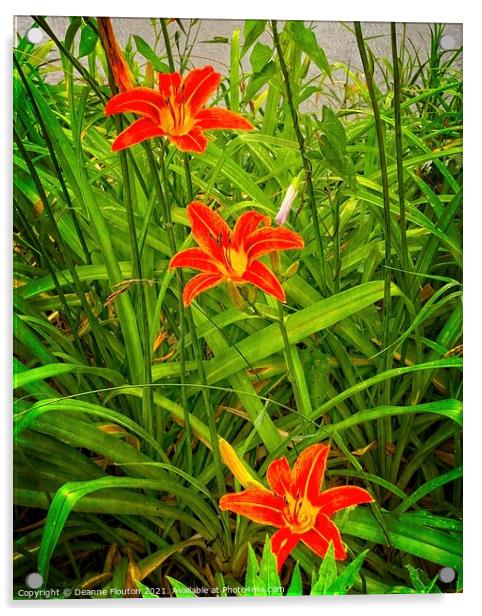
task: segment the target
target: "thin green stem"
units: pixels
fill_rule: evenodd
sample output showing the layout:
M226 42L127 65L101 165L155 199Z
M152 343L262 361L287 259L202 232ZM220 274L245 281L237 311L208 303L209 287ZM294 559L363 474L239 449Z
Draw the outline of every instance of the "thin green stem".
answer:
M396 24L391 22L391 35L394 91L394 113L395 139L397 158L396 162L397 166L397 179L399 202L399 223L401 239L401 266L406 272L410 268L406 228L405 188L404 188L403 165L403 144L401 114L401 89L397 41Z
M63 196L71 214L73 223L87 263L92 264L91 256L81 229L77 214L73 206L71 198L66 186L62 170L59 163L51 140L42 117L35 100L30 90L30 85L27 80L20 64L14 54L13 60L14 64L29 95L33 110L41 128L57 177L58 177Z
M308 415L307 411L304 407L299 385L296 377L296 373L291 348L285 323L284 311L282 302L278 302L278 322L284 345L284 351L288 373L288 378L291 384L294 394L297 411L304 416Z
M215 415L212 405L209 389L207 386L207 381L204 364L204 360L192 312L192 310L188 310L187 314L192 340L195 359L202 386L202 396L205 415L208 423L214 463L216 471L216 484L219 495L225 494L226 490L224 478L224 471L219 449L219 439L216 426Z
M334 292L336 293L340 292L341 257L340 242L340 198L341 200L340 190L336 191L333 203L333 237L335 258L334 281Z
M63 196L71 214L75 229L83 250L87 263L92 264L90 254L81 230L79 221L68 192L60 165L57 158L50 136L40 111L33 95L30 84L25 75L20 64L14 55L14 64L23 83L30 100L35 116L38 122L45 141L60 184ZM103 340L104 336L103 330L99 327L97 319L93 313L90 305L86 299L84 287L78 277L77 272L69 251L64 244L61 234L59 233L60 245L64 246L64 254L75 285L78 296L87 319L94 335L93 338L94 350L98 346L101 354L105 361L115 361L113 357L108 354Z
M393 103L394 111L395 142L396 148L397 181L399 202L399 222L401 245L401 250L399 253L401 268L405 271L400 276L400 282L404 291L408 296L411 283L410 278L410 273L413 268L408 249L406 224L405 190L403 172L403 142L401 112L401 91L400 62L398 57L396 24L391 22L391 40L394 90L394 99ZM405 323L408 327L409 315L404 318L405 307L401 303L398 313L395 319L396 325ZM402 345L400 363L404 363L408 348L408 340Z
M412 436L412 431L414 419L415 419L413 414L412 416L401 418L401 423L396 444L396 448L393 456L390 471L390 481L396 485L397 482L399 471L403 456ZM395 506L396 497L392 496L391 501L391 508Z
M174 236L170 210L165 192L159 178L159 174L158 169L150 143L146 141L145 148L149 166L154 184L154 188L161 207L163 222L168 238L169 248L173 256L177 251L175 238ZM184 416L184 425L186 441L189 435L189 445L187 448L191 449L191 441L190 437L191 433L189 415L187 406L183 404ZM162 441L164 433L164 415L161 414L156 431L158 440ZM167 194L167 187L165 175L164 160L164 148L162 147L161 165L164 169L163 178L164 182L164 186ZM153 340L150 338L150 344L153 345Z
M43 207L47 214L53 233L55 233L55 238L61 248L65 258L70 265L68 250L64 243L61 235L59 231L46 194L35 167L30 158L21 138L18 134L14 126L14 140L26 164L35 186ZM64 308L66 318L74 340L79 351L83 356L83 350L76 326L64 293L62 287L59 282L49 258L45 258L45 264L54 282L55 287L60 300ZM72 263L72 270L74 268Z
M230 80L230 109L238 114L240 109L239 92L240 76L239 72L240 62L240 29L235 29L232 34L231 41L230 64L229 78Z
M154 182L154 188L160 205L160 209L162 218L162 222L167 234L169 246L171 253L175 255L176 249L176 244L174 236L172 232L172 222L170 213L170 209L168 206L167 194L165 194L164 190L159 178L159 171L149 140L144 145L153 182ZM165 186L166 192L167 193L167 186Z
M292 120L298 144L304 170L308 194L308 200L310 205L315 235L321 261L322 271L322 275L319 281L319 285L322 291L327 293L328 291L326 284L326 266L322 239L312 179L312 163L306 155L305 141L300 127L298 115L294 105L289 73L280 41L277 27L277 23L274 19L272 22L272 28L275 45L279 60L285 87L286 97Z
M186 325L185 310L182 297L181 286L179 286L179 313L180 321L179 326L180 356L179 360L180 366L181 398L182 406L184 410L185 442L185 455L186 471L192 475L192 441L189 414L188 410L189 406L188 395L186 385L186 351L184 343L186 336Z
M167 27L166 19L162 18L160 20L162 32L163 37L165 45L165 49L167 54L169 67L171 72L175 72L175 66L168 32Z
M382 361L381 370L389 370L392 362L392 355L389 348L390 336L391 295L390 291L391 283L391 225L389 187L384 139L384 131L379 108L373 76L373 58L369 60L360 22L354 22L355 32L359 51L362 62L371 103L373 110L379 157L384 209L384 232L385 248L384 261L385 265L384 272L384 291L382 345L386 350L382 355ZM380 466L385 477L389 463L386 453L386 444L392 442L391 418L386 418L379 423L378 430ZM383 400L387 405L390 400L390 381L385 381L382 388L383 394Z
M210 432L214 462L216 469L216 480L219 493L223 494L226 490L225 486L223 466L219 450L219 443L215 419L215 415L213 411L210 393L206 377L202 353L195 323L192 314L192 310L187 310L187 317L198 371L203 385L202 390L202 395L204 408L207 419ZM184 167L188 192L189 202L193 199L191 172L190 174L189 155L185 152L184 159ZM184 286L182 272L178 269L180 282L182 287ZM181 319L185 318L184 306L181 307L183 311L180 316Z
M128 223L131 245L131 251L133 262L133 277L142 280L144 279L138 245L135 218L133 208L131 188L131 179L126 152L121 150L120 154L121 168L123 180L123 193ZM142 316L141 317L144 341L144 383L149 384L152 382L152 347L149 334L149 321L147 310L146 288L140 288L139 293ZM149 434L153 434L153 413L152 392L150 387L145 387L143 391L142 420L142 424ZM152 448L148 451L152 455Z
M202 387L202 396L204 408L210 432L214 462L216 469L216 481L219 494L223 494L225 490L224 475L219 449L216 425L208 388ZM165 150L163 142L161 160L161 174L166 193L163 203L164 218L172 255L176 252L176 243L169 205L167 200L168 184L167 173L165 165ZM202 354L192 313L188 311L187 316L195 358L200 378L203 385L207 385ZM183 339L185 329L183 323L186 316L181 298L179 303L180 315L180 327L181 383L185 385L185 351ZM161 18L161 25L165 47L171 72L175 70L170 41L165 20ZM187 449L190 449L191 440L190 436L189 417L187 406L187 395L183 386L183 404L184 408ZM192 200L193 192L189 163L187 152L184 156L184 167L189 200ZM177 276L179 284L179 296L182 297L183 279L182 272L177 269ZM192 467L192 459L186 461Z
M162 206L164 225L168 236L168 240L171 252L173 255L177 252L175 235L172 223L171 214L167 198L159 179L157 167L150 144L147 144L146 150L151 171L154 178L154 183L157 194ZM187 393L185 387L181 387L184 416L184 424L186 447L186 460L187 468L192 468L192 434L189 417ZM184 308L181 298L180 303L181 318L180 325L180 335L179 337L180 349L181 382L184 386L186 380L185 371L185 351L183 343L184 328L183 324ZM160 166L164 187L167 193L167 173L164 160L164 145L162 145L162 152ZM182 273L177 269L177 276L179 292L179 296L182 297L182 290L183 286ZM161 435L163 431L163 422L161 425Z
M61 52L68 58L70 63L74 66L87 83L91 86L98 96L102 104L104 104L108 97L100 88L95 79L93 79L89 72L66 48L51 29L44 17L36 16L32 16L32 18L55 43Z
M131 247L133 278L144 280L138 242L134 212L133 199L131 188L131 175L126 150L119 151L123 188L123 198L128 224ZM138 293L142 313L141 317L144 341L143 347L144 383L148 385L152 384L152 346L149 334L149 318L147 310L148 301L146 295L147 289L141 288ZM150 387L143 387L142 424L149 434L153 434L153 408L152 391ZM117 89L110 65L108 77L110 89L113 95L117 94ZM118 133L122 132L122 120L117 114L114 119L115 126ZM148 445L148 453L152 456L154 451Z
M191 175L190 168L190 161L189 154L186 152L183 157L184 167L188 197L190 203L193 199L194 195Z

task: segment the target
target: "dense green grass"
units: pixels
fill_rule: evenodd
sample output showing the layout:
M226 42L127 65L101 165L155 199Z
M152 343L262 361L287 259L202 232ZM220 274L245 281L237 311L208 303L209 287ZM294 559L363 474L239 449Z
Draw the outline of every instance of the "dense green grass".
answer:
M217 434L231 443L263 482L268 462L285 454L291 463L308 443L327 442L332 448L327 474L328 485L357 484L370 490L377 502L338 515L337 522L350 553L338 572L368 549L354 592L406 592L427 587L442 565L457 569L457 583L439 588L453 590L462 586L461 525L461 334L462 80L455 63L461 51L440 52L441 27L433 26L429 57L423 61L400 27L398 39L386 28L395 50L391 58L374 58L358 24L353 29L366 72L329 62L306 26L250 21L228 41L231 64L220 87L217 103L246 115L258 129L248 133L212 132L206 154L187 156L157 139L113 155L110 144L121 128L121 120L104 117L104 105L112 93L105 76L109 72L94 20L72 18L64 40L56 39L43 17L36 21L53 39L37 48L22 38L14 51L15 401L15 509L14 568L16 589L21 588L26 573L39 569L50 587L136 588L136 580L171 593L168 575L188 586L238 586L244 582L249 543L259 555L268 529L218 510L218 497L234 488L232 476L217 455ZM279 269L287 296L281 325L276 299L259 292L253 305L240 312L221 286L201 295L188 310L182 307L180 279L166 267L174 249L191 243L185 208L193 197L217 208L231 225L244 210L254 208L274 217L291 180L299 174L303 181L288 224L303 236L306 248L298 253L280 253ZM149 85L151 70L190 69L197 23L153 21L159 46L154 50L134 36L125 52L139 84ZM296 559L300 565L304 593L309 595L312 573L321 563L307 548L297 548L282 572L281 583L290 580ZM163 32L171 39L172 57L164 53ZM300 263L297 272L284 276L294 259ZM250 58L250 71L244 72L241 58ZM258 42L263 31L268 33L270 44Z

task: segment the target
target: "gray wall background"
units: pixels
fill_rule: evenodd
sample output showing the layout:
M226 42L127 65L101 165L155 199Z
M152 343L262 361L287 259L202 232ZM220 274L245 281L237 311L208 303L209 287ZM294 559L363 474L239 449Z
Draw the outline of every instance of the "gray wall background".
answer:
M195 27L197 31L196 42L191 57L193 62L200 65L211 64L221 73L226 74L229 67L229 44L205 42L216 37L225 37L230 39L235 29L241 29L241 43L243 39L244 20L200 19ZM356 70L362 68L352 23L332 22L314 22L316 36L330 62L341 62ZM155 31L150 18L113 18L113 25L121 45L125 46L130 35L137 34L146 40L159 54L163 55L162 37L156 42ZM430 48L430 24L422 23L397 24L400 42L403 31L409 51L415 50L423 62L427 58ZM382 22L367 22L362 24L363 33L368 44L377 58L391 58L390 24ZM457 49L462 45L462 24L445 24L445 47ZM25 36L33 23L30 16L16 16L14 20L15 40L20 36ZM48 17L49 25L58 36L63 38L69 23L68 17L54 17ZM242 63L245 70L250 70L249 51L244 58ZM272 44L267 32L259 40L266 44ZM344 79L344 73L338 72L334 74L342 81L338 84L341 89ZM462 57L456 63L457 68L462 69ZM182 20L183 25L188 28L189 20ZM312 74L316 74L316 70L313 66ZM139 56L139 60L142 65L143 58ZM50 79L54 79L54 74L50 74ZM170 24L169 28L178 27Z
M352 28L352 24L339 22L315 22L316 28L315 33L327 56L330 61L340 61L357 67L361 66L354 34L347 28ZM217 36L230 38L233 31L238 28L243 31L244 21L201 19L199 23L199 32L194 57L212 63L219 69L227 66L229 62L229 49L227 45L206 43L202 42ZM148 18L113 18L113 24L121 44L125 45L130 34L139 34L150 44L154 45L154 31ZM363 31L366 37L370 38L369 43L376 56L390 56L389 24L381 22L363 22ZM406 25L407 39L409 39L422 58L426 58L430 45L430 33L429 24L410 23ZM445 33L453 38L455 47L462 46L462 24L445 24ZM48 22L56 34L63 36L68 25L68 17L49 17ZM20 36L24 36L33 23L29 16L20 16L15 18L15 30ZM399 33L403 29L399 26ZM162 43L159 47L162 51Z

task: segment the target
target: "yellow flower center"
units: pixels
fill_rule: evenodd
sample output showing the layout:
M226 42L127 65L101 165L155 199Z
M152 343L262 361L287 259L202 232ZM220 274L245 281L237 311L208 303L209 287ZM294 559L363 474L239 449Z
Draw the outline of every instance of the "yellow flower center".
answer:
M296 497L294 497L288 493L284 498L285 502L285 507L283 513L287 525L294 534L302 534L310 530L314 527L319 510L319 507L315 507L307 498L302 498L298 493Z
M246 270L248 262L246 253L243 251L239 251L229 248L228 261L233 274L237 277L242 277Z
M186 106L183 102L177 102L174 97L166 97L165 102L166 106L161 108L159 111L159 125L169 136L182 136L190 132L194 124L192 119Z

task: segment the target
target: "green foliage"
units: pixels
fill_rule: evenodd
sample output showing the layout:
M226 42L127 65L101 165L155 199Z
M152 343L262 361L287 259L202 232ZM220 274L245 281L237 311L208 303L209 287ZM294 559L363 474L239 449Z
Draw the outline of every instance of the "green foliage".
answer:
M158 596L154 593L147 587L139 581L137 579L136 584L136 585L138 589L141 594L142 598L147 599L154 598L158 598ZM179 582L176 583L179 584Z
M430 581L426 580L426 577L423 571L415 568L409 564L407 564L406 567L407 568L414 588L417 593L424 594L434 592L436 593L441 591L435 586L438 576L436 576Z
M299 48L313 61L318 68L326 73L326 74L331 75L331 68L328 62L324 51L320 46L313 31L305 26L301 21L288 22L286 30L288 34Z
M290 584L286 593L286 596L303 596L303 590L302 581L299 563L296 562L292 575L291 579Z
M243 596L283 596L283 591L280 579L276 569L276 558L272 552L269 538L266 538L263 549L261 561L259 562L251 545L248 545L247 568L243 592L239 593ZM313 571L310 596L327 595L344 595L350 590L359 574L368 550L363 551L338 575L332 542L317 574ZM303 584L299 564L297 561L285 596L303 596ZM177 597L192 597L196 595L181 583L168 577L170 582ZM152 595L143 592L143 597L147 598ZM417 592L420 585L414 585ZM414 570L410 568L410 576ZM429 589L422 592L430 592Z
M267 64L272 57L273 53L272 49L268 46L260 43L256 43L250 56L250 63L254 73L259 73Z
M260 36L261 36L265 29L266 25L266 20L246 20L244 26L244 40L241 52L241 58Z
M428 594L432 593L437 594L441 593L441 591L436 584L439 575L436 576L430 581L424 571L416 568L409 564L406 565L406 566L411 584L411 586L395 586L389 589L389 593L406 594Z
M364 562L365 558L369 551L368 549L361 553L345 568L341 574L338 574L334 554L333 544L330 542L330 546L319 570L317 577L313 576L311 591L310 595L344 595L352 588Z
M82 29L79 47L79 58L84 57L90 54L95 48L98 38L98 34L93 29L88 26L84 26Z
M355 168L351 159L347 154L347 142L345 130L343 125L334 112L328 107L324 105L320 127L323 133L320 139L320 153L316 152L311 153L311 158L322 160L330 171L338 175L344 180L352 191L356 192L356 179Z
M254 551L250 544L248 548L248 562L245 583L245 596L282 596L281 583L277 572L276 563L276 559L271 549L270 539L266 538L263 550L261 561L259 565Z
M151 47L142 37L138 35L134 35L134 40L138 51L144 58L150 62L155 70L162 73L166 72L170 72L169 66L159 58L158 54L154 51Z
M23 587L25 575L38 567L47 586L130 589L160 588L177 597L196 587L250 587L254 595L281 586L268 541L259 563L256 553L268 529L218 510L219 497L237 486L212 449L218 435L231 443L263 482L269 462L285 455L291 464L306 445L321 442L333 445L326 475L327 487L347 483L366 487L376 503L339 514L334 518L348 549L348 561L335 563L331 550L323 561L300 544L286 562L293 569L284 594L336 594L363 592L439 592L433 574L443 565L457 570L457 583L442 590L456 591L462 586L462 404L461 400L462 338L461 272L462 188L462 78L457 66L460 50L441 53L438 43L444 28L433 26L427 59L399 35L399 118L395 113L393 67L389 58L372 57L388 182L385 201L374 118L364 74L338 62L331 67L312 27L300 22L286 22L279 36L292 90L290 105L270 22L252 19L230 37L231 55L220 89L207 105L227 104L250 119L256 131L211 131L206 153L186 156L171 145L156 139L120 154L111 152L112 140L133 118L105 118L104 107L109 97L105 56L97 42L94 20L71 18L64 37L58 39L45 18L34 18L49 40L36 47L21 37L15 49L14 96L14 415L15 591ZM193 246L185 210L192 197L213 205L231 225L249 208L274 218L289 184L298 175L302 182L287 224L302 235L306 247L297 253L281 252L278 275L286 292L282 330L276 301L260 291L243 312L233 307L222 285L202 294L187 311L180 304L181 287L193 274L186 270L182 282L166 268L172 253L172 233L177 250ZM172 47L176 71L198 66L198 20L164 23L153 19L153 46L133 32L126 54L139 83L145 83L145 59L159 72L171 70L157 50ZM304 139L305 157L301 155L293 116ZM308 177L312 184L316 218L311 208ZM386 257L387 230L391 239L389 264ZM171 222L161 208L165 195ZM211 40L210 50L227 43ZM392 308L386 315L387 290Z
M169 576L166 577L169 581L177 598L195 598L196 596L190 589L180 582Z
M330 541L330 546L320 566L317 577L313 574L312 578L311 595L321 595L330 594L329 590L335 581L337 576L336 563L334 555L334 550L333 545Z

